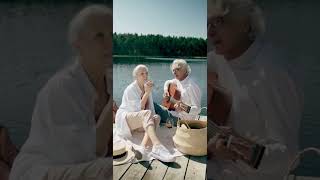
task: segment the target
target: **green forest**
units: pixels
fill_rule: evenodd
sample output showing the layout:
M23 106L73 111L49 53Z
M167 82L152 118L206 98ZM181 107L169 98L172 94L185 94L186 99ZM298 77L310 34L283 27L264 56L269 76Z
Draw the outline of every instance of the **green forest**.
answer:
M149 35L127 34L121 34L113 33L113 54L116 55L144 56L150 56L173 57L202 57L206 56L207 52L207 40L201 38L187 37L166 36L158 35Z

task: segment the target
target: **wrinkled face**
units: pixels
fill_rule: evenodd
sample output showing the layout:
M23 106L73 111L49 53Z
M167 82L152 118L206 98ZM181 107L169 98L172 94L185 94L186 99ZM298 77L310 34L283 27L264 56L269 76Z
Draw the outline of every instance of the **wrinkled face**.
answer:
M242 44L248 37L249 27L249 22L247 17L235 17L237 16L230 14L228 14L224 16L212 16L208 18L207 30L208 34L208 41L214 46L214 50L217 54L225 56L228 56L235 52Z
M90 63L94 64L95 67L100 66L106 68L109 66L112 66L112 32L113 34L112 25L112 16L106 15L91 15L88 19L86 23L86 27L84 31L80 33L79 38L75 43L78 50L80 56L84 57L84 59L90 60Z
M142 68L138 70L136 77L137 81L143 83L148 80L148 71L144 68Z
M181 65L177 64L173 64L172 69L173 75L174 73L175 78L181 81L187 77L187 69L182 67Z

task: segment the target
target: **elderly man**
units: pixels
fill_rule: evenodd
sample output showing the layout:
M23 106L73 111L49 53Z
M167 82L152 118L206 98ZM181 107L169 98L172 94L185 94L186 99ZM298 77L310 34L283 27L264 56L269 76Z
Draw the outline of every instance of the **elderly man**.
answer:
M33 114L30 133L28 138L14 162L10 177L11 180L81 179L106 179L112 175L112 170L111 159L104 158L107 151L107 144L111 137L112 128L111 124L112 96L110 76L106 74L106 69L112 65L112 10L104 6L98 5L93 5L84 9L77 14L70 23L69 32L69 37L70 43L76 53L76 56L74 64L64 69L53 76L41 90L37 97L36 103Z
M214 49L208 55L208 105L216 109L209 108L209 119L229 127L239 134L264 145L266 149L258 169L251 169L238 159L242 156L231 149L216 135L209 141L208 148L209 157L208 166L208 179L244 179L248 180L265 179L273 179L278 180L283 179L289 164L298 151L299 127L302 111L302 101L295 84L286 71L271 62L283 61L271 46L266 43L263 37L264 29L264 20L260 8L252 0L208 0L208 40ZM219 97L221 107L215 97ZM208 132L212 128L209 123Z
M191 120L192 119L196 119L201 110L201 93L200 89L196 83L192 80L190 76L191 72L191 68L190 67L185 60L181 59L175 59L171 65L171 70L175 78L171 80L167 80L164 85L164 94L163 96L167 102L170 101L170 96L175 96L169 93L169 86L175 86L178 91L179 91L181 95L180 99L176 99L176 102L172 102L174 105L174 109L169 109L154 103L155 107L155 112L160 115L161 119L161 123L167 123L168 119L171 119L173 124L176 125L178 118L187 119Z

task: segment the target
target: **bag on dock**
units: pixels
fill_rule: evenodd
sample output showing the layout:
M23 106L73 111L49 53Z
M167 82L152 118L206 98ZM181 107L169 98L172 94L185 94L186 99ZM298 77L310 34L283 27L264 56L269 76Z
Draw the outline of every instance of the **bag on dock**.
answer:
M177 129L175 134L173 137L174 144L177 149L181 152L189 155L198 156L202 156L207 155L207 123L206 121L196 120L178 120L177 125Z

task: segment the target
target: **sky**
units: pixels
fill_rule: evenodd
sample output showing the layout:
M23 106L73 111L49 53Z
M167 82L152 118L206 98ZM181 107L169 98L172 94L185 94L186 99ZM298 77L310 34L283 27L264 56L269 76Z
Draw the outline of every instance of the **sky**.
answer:
M117 33L126 33L149 34L160 34L166 36L174 36L197 37L206 38L207 8L207 0L114 0L113 5L113 31Z

